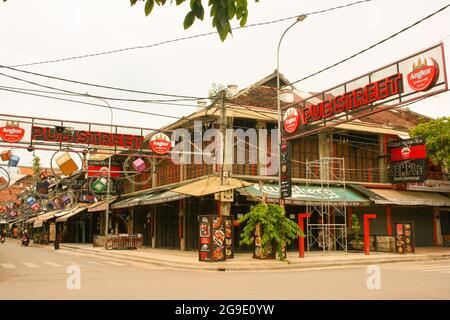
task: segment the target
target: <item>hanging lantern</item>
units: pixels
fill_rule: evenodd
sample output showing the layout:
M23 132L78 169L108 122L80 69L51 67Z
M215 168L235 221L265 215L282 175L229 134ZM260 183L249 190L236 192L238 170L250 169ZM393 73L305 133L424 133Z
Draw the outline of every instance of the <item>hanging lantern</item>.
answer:
M69 154L68 152L64 153L56 159L56 162L59 168L66 177L68 177L78 170L78 167L74 161Z
M52 200L53 201L49 201L47 205L47 207L49 210L53 210L57 207L56 203Z
M139 158L134 161L133 162L132 164L135 170L140 173L144 171L145 171L146 167L145 161L140 158Z
M44 182L38 183L36 185L36 189L39 194L46 194L48 193L49 183L50 182L45 181Z
M36 199L33 197L28 197L27 200L27 202L29 206L34 206L32 205L36 204Z
M71 201L70 197L67 195L66 195L62 197L62 200L65 205L68 205Z
M0 154L2 161L9 161L12 155L10 150L5 150L7 151L4 151Z
M42 180L46 180L50 175L50 173L45 169L46 170L42 170L40 173L39 178Z
M107 185L107 179L103 177L103 178L98 179L92 184L92 188L95 192L100 193L101 193L106 189Z
M9 160L9 166L13 167L17 167L18 163L19 163L20 157L13 155L12 155Z
M8 185L9 183L4 177L0 176L0 188L1 188Z

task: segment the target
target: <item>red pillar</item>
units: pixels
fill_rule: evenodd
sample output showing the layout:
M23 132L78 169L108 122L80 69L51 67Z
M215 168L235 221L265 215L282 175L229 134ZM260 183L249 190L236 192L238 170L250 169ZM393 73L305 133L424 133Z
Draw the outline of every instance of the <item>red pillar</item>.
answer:
M369 219L376 219L376 214L364 214L364 249L365 255L369 255L370 251L370 247L369 238L370 234Z
M303 233L304 233L304 220L305 218L309 218L311 215L312 214L304 213L300 213L302 214L298 214L298 222L299 226ZM299 256L300 258L304 258L304 237L299 237Z
M390 205L386 205L386 212L387 228L387 232L388 236L392 236L392 206Z

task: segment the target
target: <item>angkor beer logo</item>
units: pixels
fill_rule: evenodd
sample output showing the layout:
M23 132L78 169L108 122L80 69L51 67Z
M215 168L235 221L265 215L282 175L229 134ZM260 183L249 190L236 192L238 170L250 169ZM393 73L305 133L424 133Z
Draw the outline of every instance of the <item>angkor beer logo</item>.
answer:
M300 118L299 111L295 108L291 107L293 108L290 108L285 112L283 120L284 124L284 128L287 133L292 133L296 131L298 127L300 122Z
M172 146L172 143L170 139L167 135L163 133L160 133L153 136L150 141L150 146L153 151L158 154L167 154L170 150Z
M410 157L411 149L408 147L404 147L403 149L402 147L401 154L403 159L409 159Z
M439 72L438 65L434 59L430 58L432 64L428 65L426 58L422 62L420 57L416 66L416 63L413 64L413 72L409 73L407 77L409 85L414 91L425 91L429 89L435 82L438 77Z
M20 141L24 137L25 131L24 129L19 127L19 123L18 122L8 121L4 127L0 127L0 136L5 142L12 143L16 143Z

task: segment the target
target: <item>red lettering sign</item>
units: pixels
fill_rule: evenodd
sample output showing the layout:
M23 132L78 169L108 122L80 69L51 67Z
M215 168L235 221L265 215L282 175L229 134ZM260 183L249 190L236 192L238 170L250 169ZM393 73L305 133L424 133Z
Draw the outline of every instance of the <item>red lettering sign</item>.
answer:
M433 63L432 65L428 65L426 59L422 62L419 57L418 64L414 63L413 66L413 71L409 73L407 77L408 83L411 88L416 91L425 91L429 89L435 82L437 78L439 72L438 65L434 59L430 58Z
M17 122L7 122L6 126L2 127L0 127L0 136L5 142L12 143L16 143L23 139L25 133L25 129L19 127L19 123Z
M52 142L59 142L71 144L83 144L107 146L111 146L140 149L144 138L141 136L137 136L125 134L115 134L100 132L96 132L68 130L59 134L54 128L46 127L42 127L32 126L32 132L31 139L34 140Z
M300 117L298 109L294 108L290 108L285 112L283 122L285 131L289 133L292 133L296 131L300 122Z
M170 139L167 135L163 133L160 133L153 136L150 141L150 146L152 150L156 153L161 155L166 154L171 150L172 144Z
M403 92L402 83L402 74L398 73L365 86L335 97L327 99L317 104L306 105L301 111L299 117L301 120L303 125L337 115L345 111L355 111L361 107L377 101L382 100L393 95ZM294 132L297 128L297 127L292 131L286 131L290 133Z

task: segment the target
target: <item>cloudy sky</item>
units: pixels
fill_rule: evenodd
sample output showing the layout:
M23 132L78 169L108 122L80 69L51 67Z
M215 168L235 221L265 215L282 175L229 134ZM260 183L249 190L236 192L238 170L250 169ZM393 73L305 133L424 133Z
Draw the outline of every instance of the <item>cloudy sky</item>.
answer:
M75 80L138 90L201 97L207 96L212 83L235 84L242 88L261 79L274 71L276 64L276 47L283 31L293 20L238 30L222 44L217 34L151 47L69 61L28 66L21 69ZM145 17L142 3L131 8L128 0L84 0L72 1L50 0L29 1L10 0L0 3L0 65L12 66L138 46L146 46L164 41L213 31L209 17L202 22L197 20L189 30L183 30L182 23L189 5L156 7L150 17ZM348 8L311 16L291 29L283 41L280 58L281 62L280 70L289 80L294 81L346 57L396 32L447 4L449 0L375 0ZM450 7L414 28L355 58L322 74L297 84L298 89L304 91L320 91L351 79L440 42L445 42L446 52L450 52ZM110 115L107 109L8 92L0 90L0 113L82 121L109 123ZM276 0L262 0L256 4L249 0L249 24L274 20L353 2L352 0ZM146 99L168 99L163 97L112 91L62 82L1 69L1 73L41 84L78 92L121 98ZM109 102L113 106L179 117L194 112L195 101L187 101L188 106L174 106L153 104ZM121 125L157 128L174 120L169 118L114 111L114 122ZM450 96L447 92L411 106L413 110L434 117L450 115ZM1 75L0 86L46 90ZM17 151L23 158L22 165L30 162L30 154ZM101 101L90 99L90 103L105 104Z

